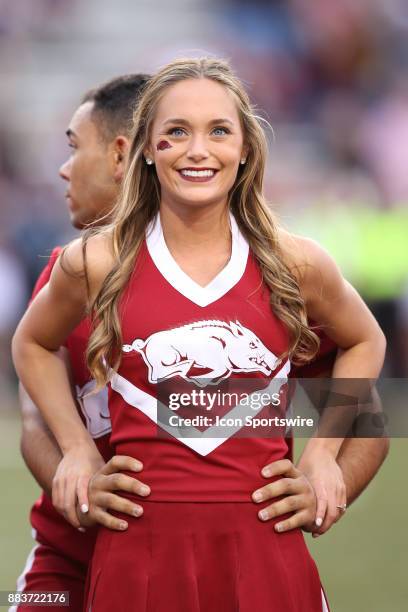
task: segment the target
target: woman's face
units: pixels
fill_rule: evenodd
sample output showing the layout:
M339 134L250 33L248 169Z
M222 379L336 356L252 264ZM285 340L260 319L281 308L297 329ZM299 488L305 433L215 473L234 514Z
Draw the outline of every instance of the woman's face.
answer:
M224 202L235 181L240 161L245 155L244 139L234 96L225 86L208 79L189 79L175 84L168 88L161 99L153 122L150 143L144 154L153 159L161 186L162 201L190 206L199 205L207 205Z

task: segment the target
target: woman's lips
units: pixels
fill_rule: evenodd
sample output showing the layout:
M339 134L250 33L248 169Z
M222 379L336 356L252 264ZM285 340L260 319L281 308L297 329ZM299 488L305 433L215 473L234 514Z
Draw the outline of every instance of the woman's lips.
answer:
M186 168L184 169L178 170L179 175L186 181L195 182L209 182L214 178L218 171L214 169L206 168L200 169Z

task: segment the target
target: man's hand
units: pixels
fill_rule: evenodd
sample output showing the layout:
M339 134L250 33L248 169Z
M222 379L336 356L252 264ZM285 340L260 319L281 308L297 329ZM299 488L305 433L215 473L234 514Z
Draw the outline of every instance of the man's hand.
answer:
M255 491L252 496L253 500L257 503L283 496L280 500L262 509L258 515L261 520L267 521L287 513L293 513L291 517L275 524L275 531L284 532L300 527L307 530L312 530L316 511L316 496L313 488L306 476L287 459L282 459L264 467L261 472L264 477L271 478L282 477L277 480Z
M111 515L108 511L116 511L135 517L141 517L144 508L115 493L119 490L144 497L148 496L151 491L147 485L135 478L121 473L123 471L140 472L143 468L142 463L131 457L118 455L112 458L92 476L89 482L88 490L89 512L83 515L78 508L77 513L83 528L92 526L96 524L100 524L110 529L122 531L128 528L127 522Z

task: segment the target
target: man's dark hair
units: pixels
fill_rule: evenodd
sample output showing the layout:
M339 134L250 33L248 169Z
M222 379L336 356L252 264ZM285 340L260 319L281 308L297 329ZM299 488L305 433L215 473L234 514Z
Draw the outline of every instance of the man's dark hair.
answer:
M110 142L117 136L121 134L129 136L132 126L133 113L138 99L141 94L144 87L150 77L144 74L130 74L114 78L99 86L88 91L81 100L81 104L88 102L93 102L92 119L98 123L98 127L104 140Z

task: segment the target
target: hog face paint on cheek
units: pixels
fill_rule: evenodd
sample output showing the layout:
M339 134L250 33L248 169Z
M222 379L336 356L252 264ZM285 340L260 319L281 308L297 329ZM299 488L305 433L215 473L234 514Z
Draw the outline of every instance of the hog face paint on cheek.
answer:
M173 147L172 146L167 140L162 140L157 144L157 148L156 146L157 151L162 151Z

